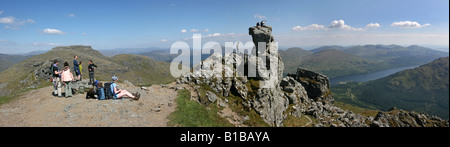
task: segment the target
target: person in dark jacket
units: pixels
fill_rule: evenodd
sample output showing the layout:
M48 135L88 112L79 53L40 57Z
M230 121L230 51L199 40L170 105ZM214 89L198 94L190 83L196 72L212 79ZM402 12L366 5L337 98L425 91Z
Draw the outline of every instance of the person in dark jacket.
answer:
M97 67L93 62L92 60L89 60L88 70L89 72L89 77L91 85L93 85L95 80L94 75L94 71Z
M53 65L52 66L52 80L54 88L54 90L53 95L55 96L62 97L61 91L62 87L61 78L60 74L63 72L58 69L58 63L60 63L56 60L55 60Z
M79 65L80 65L78 61L77 62L78 57L76 56L74 56L73 65L74 63L74 71L76 75L76 80L80 80L81 76L81 71L80 73Z

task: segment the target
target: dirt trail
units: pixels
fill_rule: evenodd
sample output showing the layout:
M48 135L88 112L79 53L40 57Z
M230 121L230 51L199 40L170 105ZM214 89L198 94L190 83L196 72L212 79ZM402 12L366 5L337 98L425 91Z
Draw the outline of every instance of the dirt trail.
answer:
M167 126L167 116L176 109L176 105L175 100L177 96L177 92L173 89L171 89L166 86L155 85L142 90L141 88L126 84L118 84L118 86L132 93L138 91L141 93L141 99L138 101L132 101L128 99L122 100L108 100L98 101L94 99L85 99L85 94L78 94L70 98L59 98L51 95L53 87L47 87L30 91L25 93L15 100L9 103L0 106L0 127L5 126L13 127L18 126L46 127L49 126L73 126L88 127L92 126L107 127L163 127Z

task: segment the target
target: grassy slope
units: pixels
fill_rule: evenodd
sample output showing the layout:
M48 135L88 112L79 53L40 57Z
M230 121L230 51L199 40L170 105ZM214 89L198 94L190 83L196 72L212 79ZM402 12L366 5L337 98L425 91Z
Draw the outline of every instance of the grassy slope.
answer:
M12 55L0 54L0 72L1 72L7 69L13 65L27 59L32 57L34 55L21 56L23 55Z
M313 54L312 52L307 51L300 48L290 48L286 50L279 50L279 53L285 66L284 72L285 74L290 73L295 73L297 68L300 67L300 64L303 59L305 56L309 56Z
M209 86L203 83L199 85L201 87L198 89L200 96L199 94L199 99L200 103L196 101L190 99L190 95L189 91L185 90L179 92L179 96L177 99L177 111L173 113L169 117L169 126L196 127L230 127L234 126L225 119L219 116L218 112L222 110L222 107L217 106L217 102L213 103L208 101L206 95L206 91L214 92ZM227 99L229 107L236 113L241 116L248 116L249 119L242 123L246 125L252 127L269 127L257 113L256 111L247 107L243 106L243 99L231 92L229 96L225 97L220 94L215 93L223 101Z
M353 83L345 85L336 86L332 89L336 96L336 100L362 107L374 109L375 108L383 110L387 110L394 106L403 109L411 111L424 112L444 118L448 118L449 113L449 70L449 62L448 58L441 58L433 62L417 68L415 69L403 71L381 79L361 84L357 84Z
M122 79L126 79L137 85L160 84L166 84L174 81L176 79L171 76L169 68L170 64L171 63L157 61L145 56L136 55L132 55L126 54L128 55L118 55L111 58L114 62L122 65L127 68L129 72L117 73L117 75L123 77Z
M88 73L87 69L89 60L93 60L98 67L95 76L97 80L109 81L113 75L119 76L120 81L127 80L137 85L164 84L175 81L168 71L169 63L155 61L147 57L134 55L119 55L112 58L105 57L101 53L86 46L71 46L69 47L57 47L48 52L23 61L17 64L5 71L0 73L0 87L4 86L2 91L13 94L25 89L31 85L37 84L38 85L48 82L40 79L35 79L32 71L35 63L44 62L42 61L52 60L58 57L61 59L60 68L64 62L68 62L73 71L73 56L76 55L79 57L78 61L83 61L84 79L88 79Z
M363 58L348 54L338 50L332 49L334 50L327 50L321 51L310 56L306 56L301 61L299 66L321 73L331 78L339 76L356 74L365 73L371 72L387 68L389 66L386 64L369 60ZM286 67L289 68L291 67Z
M178 106L176 111L172 113L169 117L169 121L168 126L187 127L231 127L234 126L225 119L219 116L217 112L219 111L217 105L210 105L208 111L207 107L195 101L191 100L190 91L186 90L182 90L178 92L178 97L176 100Z

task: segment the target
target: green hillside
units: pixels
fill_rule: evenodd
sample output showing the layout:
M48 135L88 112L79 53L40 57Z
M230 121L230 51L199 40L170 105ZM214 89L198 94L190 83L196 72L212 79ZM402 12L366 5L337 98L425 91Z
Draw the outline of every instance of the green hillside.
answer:
M145 56L137 55L126 54L118 55L111 57L111 59L114 62L126 67L128 68L128 72L123 72L115 73L111 72L111 74L115 74L122 77L122 79L131 81L133 83L138 85L161 84L166 84L171 82L175 80L170 73L170 63L158 61Z
M295 58L289 56L295 56L296 54L291 53L287 53L287 55L285 50L282 54L281 53L283 61L285 64L285 73L294 73L296 69L300 67L312 70L321 73L330 77L336 77L346 75L358 74L371 72L384 69L388 67L387 63L373 61L356 56L334 49L329 50L323 50L313 54L309 52L310 54L306 53L302 56Z
M403 109L411 111L423 112L439 116L445 118L449 118L449 57L440 58L430 63L414 69L402 71L384 78L360 84L354 84L347 87L347 90L342 90L346 88L334 88L333 92L337 93L338 98L340 93L347 93L343 95L354 99L354 103L360 106L371 108L375 107L382 110L387 110L393 107L397 107Z
M113 75L117 75L121 81L127 80L137 85L145 85L167 83L174 81L174 79L168 71L169 63L156 61L147 57L136 55L118 55L111 58L104 56L98 51L93 49L89 46L68 46L64 47L56 47L44 54L38 55L17 64L5 71L0 73L0 96L5 96L9 94L21 91L25 89L37 87L42 84L49 82L47 81L36 77L36 73L40 71L40 66L46 62L52 61L55 59L59 59L61 69L64 62L68 62L73 71L73 58L76 54L79 57L77 61L83 61L83 68L84 79L88 79L88 73L87 69L89 60L93 60L98 67L95 77L99 80L109 81Z
M34 55L14 55L0 54L0 72L1 72L7 69L13 65L27 59L32 57Z

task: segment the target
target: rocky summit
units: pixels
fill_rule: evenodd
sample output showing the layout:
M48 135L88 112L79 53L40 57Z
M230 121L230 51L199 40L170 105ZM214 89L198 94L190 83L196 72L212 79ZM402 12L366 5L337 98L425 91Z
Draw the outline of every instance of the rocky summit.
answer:
M334 99L331 91L328 77L306 69L298 68L296 74L289 74L283 78L284 65L278 52L278 48L271 34L272 28L269 26L253 26L249 30L256 47L258 42L264 42L268 45L265 51L254 47L251 55L241 55L237 53L214 54L193 68L193 73L186 74L177 79L177 84L182 85L190 85L191 92L197 93L199 97L193 98L201 103L205 100L211 103L217 102L219 106L228 105L223 102L230 102L235 95L241 99L238 104L227 103L230 105L242 105L233 111L254 111L259 117L240 116L243 124L250 119L261 118L267 125L281 127L289 116L300 118L305 116L314 124L310 126L323 127L397 127L412 126L416 127L435 126L442 127L449 126L449 122L437 117L415 112L408 112L396 109L388 112L381 112L375 117L366 117L338 107L334 105ZM252 68L256 68L256 76L251 75ZM210 89L202 95L201 89ZM312 122L307 116L313 117L316 121ZM251 126L251 124L237 125L238 126ZM265 60L260 55L266 56ZM243 73L239 68L244 68Z

